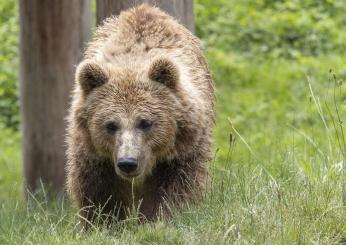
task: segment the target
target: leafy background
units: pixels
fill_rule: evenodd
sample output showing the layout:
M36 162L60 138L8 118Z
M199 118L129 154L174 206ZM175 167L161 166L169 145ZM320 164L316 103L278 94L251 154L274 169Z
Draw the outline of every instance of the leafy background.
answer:
M18 52L19 35L18 33L19 29L18 24L17 7L15 1L6 1L2 0L0 3L0 62L1 65L0 70L0 123L6 126L14 129L18 129L19 121L19 111L18 88L18 65L19 61Z

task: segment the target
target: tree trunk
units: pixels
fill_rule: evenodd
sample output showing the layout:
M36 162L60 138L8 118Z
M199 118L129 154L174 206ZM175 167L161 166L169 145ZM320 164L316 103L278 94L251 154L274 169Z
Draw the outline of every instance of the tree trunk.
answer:
M194 17L193 0L97 0L97 24L100 24L107 17L111 15L118 15L121 11L142 3L148 3L156 6L160 8L164 11L173 16L181 23L187 27L190 31L194 32Z
M64 141L66 124L65 118L69 104L71 91L74 79L75 66L81 58L82 48L90 35L92 20L90 0L19 0L21 29L20 34L20 56L21 60L20 75L20 87L22 118L23 140L23 152L25 183L26 190L33 191L37 188L40 180L56 191L62 191L65 183L65 145Z

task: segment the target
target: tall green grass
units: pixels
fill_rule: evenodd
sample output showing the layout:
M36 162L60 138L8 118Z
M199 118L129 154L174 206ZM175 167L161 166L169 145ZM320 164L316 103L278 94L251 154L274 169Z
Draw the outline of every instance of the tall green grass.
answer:
M10 120L5 119L7 127L0 126L0 244L341 244L346 242L346 158L345 135L346 105L346 85L342 83L346 76L346 63L344 59L344 26L343 1L268 1L198 0L196 6L197 34L202 37L217 89L216 120L214 152L215 156L210 165L210 184L204 201L177 213L172 220L140 225L133 217L110 228L95 227L85 232L79 224L78 212L64 195L53 200L48 198L44 188L29 197L28 205L24 202L20 134ZM15 82L4 78L0 83L9 88L4 106L15 99ZM0 6L15 9L14 3L0 2ZM11 30L15 30L17 22L5 22ZM18 59L14 54L7 56L16 63ZM11 42L6 42L6 48L13 49ZM13 14L2 16L14 20ZM16 77L12 71L8 77Z
M307 76L301 87L302 100L282 100L281 105L274 109L261 106L261 97L253 85L253 93L250 97L250 88L242 87L234 89L219 89L218 116L218 123L216 131L215 158L210 167L211 178L208 193L204 201L175 215L171 221L160 221L149 224L139 225L135 219L131 218L110 228L95 227L88 231L84 231L79 224L78 211L73 208L65 196L53 201L47 198L43 190L29 198L29 206L25 206L22 196L22 188L21 165L18 133L2 129L0 145L1 152L0 199L0 244L18 243L51 244L55 243L98 244L230 244L307 244L311 243L334 244L345 241L346 236L345 179L345 134L342 120L345 116L345 106L343 102L345 89L340 80L327 70L323 82ZM271 101L275 104L277 93L268 89L266 96L272 97ZM249 101L237 98L241 93L248 93ZM252 110L256 107L263 107L260 111ZM244 104L243 111L234 108L238 108ZM230 108L230 114L223 108ZM287 115L293 114L292 119ZM228 101L221 101L227 97ZM231 112L238 110L237 114Z

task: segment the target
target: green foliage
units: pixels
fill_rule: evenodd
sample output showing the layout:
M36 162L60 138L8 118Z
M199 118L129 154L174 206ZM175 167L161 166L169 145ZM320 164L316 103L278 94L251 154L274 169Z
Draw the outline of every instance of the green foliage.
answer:
M346 116L346 87L341 82L346 76L345 45L343 41L346 31L345 5L343 0L292 0L288 1L260 0L197 0L196 8L197 33L202 39L217 88L217 115L215 135L215 158L210 166L211 179L208 193L204 201L176 215L172 221L138 225L136 220L130 219L109 229L99 227L84 233L78 224L77 212L67 200L49 201L42 192L31 197L31 204L27 209L22 198L23 188L19 133L14 130L0 127L0 244L24 243L45 244L88 244L317 244L341 244L346 238L346 153L344 123ZM17 26L14 1L0 1L0 9L8 8L0 18L6 20L0 30L8 28L7 35L0 34L2 46L0 58L14 63L4 62L0 75L1 88L8 97L1 96L1 103L7 103L1 110L0 119L6 126L15 127L15 120L9 118L18 116L16 89L17 59Z
M217 48L227 51L236 51L249 56L270 56L275 58L282 57L295 58L302 55L314 56L329 53L337 53L344 52L346 47L345 40L346 36L345 28L346 18L344 14L346 7L343 0L331 1L326 0L310 1L289 0L283 1L249 0L245 1L227 0L219 0L215 1L207 0L198 0L196 4L197 30L197 34L203 38L207 47Z
M0 72L0 123L13 128L18 128L19 120L19 110L18 87L18 39L19 33L16 2L12 0L10 1L0 1L0 65L1 63Z
M196 27L197 33L202 39L207 49L212 53L209 57L216 54L219 60L212 60L213 69L215 74L223 74L231 69L234 78L240 71L238 69L241 65L245 68L247 61L260 58L260 62L275 60L279 58L302 59L307 56L314 57L345 54L346 46L346 18L345 14L346 6L343 0L321 0L317 1L311 0L306 1L292 0L281 1L257 0L238 1L234 0L197 0L196 5ZM18 21L16 0L0 1L0 20L2 24L0 28L0 61L2 65L0 72L0 122L8 127L18 128L19 118L18 77ZM244 63L233 67L225 64L232 60L237 61L238 57L233 56L240 56ZM241 79L237 78L238 82L244 83Z

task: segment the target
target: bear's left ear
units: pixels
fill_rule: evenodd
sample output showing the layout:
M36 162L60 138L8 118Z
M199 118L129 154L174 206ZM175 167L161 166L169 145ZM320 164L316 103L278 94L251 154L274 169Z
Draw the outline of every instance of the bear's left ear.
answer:
M175 88L179 78L179 74L178 69L175 64L169 60L165 58L161 58L156 60L151 64L151 66L149 70L149 78L154 81L161 83L172 89L174 89Z

